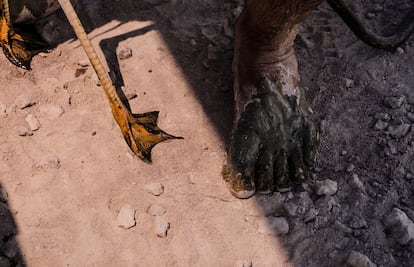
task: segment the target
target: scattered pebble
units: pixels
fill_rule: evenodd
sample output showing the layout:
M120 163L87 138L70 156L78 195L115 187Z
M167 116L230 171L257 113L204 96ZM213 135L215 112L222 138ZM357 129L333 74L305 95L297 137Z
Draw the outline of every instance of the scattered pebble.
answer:
M251 267L253 266L252 261L246 260L238 260L235 264L234 266L237 267Z
M367 222L363 219L357 216L353 216L349 224L349 226L353 229L369 228Z
M17 131L19 136L32 136L33 134L33 132L28 128L24 126L19 126L21 127L18 127Z
M148 193L150 193L155 196L159 196L164 192L164 188L162 184L158 182L153 182L145 185L144 188Z
M348 154L349 153L345 150L342 150L341 153L342 156L344 156Z
M404 102L405 98L405 96L402 95L398 96L386 97L383 102L385 106L386 106L393 109L400 108Z
M405 53L403 52L405 52L403 48L399 47L396 49L396 52L401 55Z
M351 252L347 260L347 264L348 264L353 267L374 267L378 266L374 263L365 255L355 251L351 251Z
M125 48L120 51L118 56L120 60L124 60L128 59L132 57L132 49L130 48Z
M411 122L414 122L414 113L408 112L407 117ZM0 111L1 113L1 109L0 107Z
M404 137L408 132L410 128L410 124L400 124L402 125L393 126L389 126L388 129L387 129L392 138L397 139Z
M358 189L360 191L364 192L365 190L364 185L357 174L352 174L351 179L350 177L349 183L350 187L355 188L353 189Z
M369 12L366 14L366 16L369 20L370 19L374 18L376 16L375 13Z
M344 78L345 84L346 87L349 88L353 87L354 85L354 80L348 78Z
M50 104L41 105L39 109L42 114L46 116L50 119L54 119L58 118L64 114L64 112L63 108L57 105Z
M390 115L386 113L376 113L374 117L375 119L380 120L387 122L391 119Z
M333 195L337 192L338 188L337 186L337 182L328 179L320 181L315 181L315 190L317 195L322 196L320 195L325 195L329 196Z
M90 63L89 60L85 59L81 59L78 63L79 66L83 68L84 68L88 67Z
M346 172L349 173L353 171L354 171L355 167L353 164L352 164L348 165L348 167L346 168Z
M28 94L20 94L15 100L15 105L21 109L23 109L34 105L36 102L33 97L32 95Z
M260 234L267 235L272 235L276 233L277 234L284 235L288 234L289 230L289 225L285 217L280 217L268 216L268 217L260 219L258 222L258 231Z
M316 216L320 213L319 212L317 209L313 208L312 208L305 214L304 218L304 222L307 223L312 221L315 220Z
M119 212L118 216L117 217L117 226L127 229L134 227L136 225L135 216L135 210L132 206L128 205L124 205Z
M332 197L328 196L326 196L319 198L315 203L315 207L316 207L321 210L325 212L330 212L334 206L338 205L337 204L336 200Z
M61 163L59 158L55 155L48 155L41 159L37 166L41 168L49 168L58 169L61 167Z
M147 213L153 216L160 216L164 214L165 214L166 210L165 208L156 204L151 204L147 209Z
M334 224L334 227L338 230L345 234L350 234L354 231L352 229L341 222L337 220L336 220Z
M25 119L28 124L31 131L35 131L39 129L41 126L39 120L32 114L28 114L25 118Z
M403 211L395 207L387 216L384 221L384 225L388 228L390 228L393 237L398 243L402 245L406 245L414 239L414 224Z
M378 131L381 131L386 129L389 125L389 123L379 119L374 126L374 129Z
M161 238L163 238L167 237L168 230L170 229L170 223L162 217L160 216L155 216L154 219L154 231L157 236Z

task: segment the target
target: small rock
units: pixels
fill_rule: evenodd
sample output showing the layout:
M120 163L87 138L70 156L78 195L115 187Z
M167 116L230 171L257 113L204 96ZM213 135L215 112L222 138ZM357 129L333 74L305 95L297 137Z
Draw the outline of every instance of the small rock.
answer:
M376 16L375 13L369 12L366 14L366 16L369 20L370 19L374 18Z
M159 196L164 192L164 188L162 184L158 182L151 182L153 183L146 184L144 187L145 190L149 193L150 193L155 196Z
M363 219L357 216L353 216L349 224L349 226L353 229L369 228L367 222Z
M79 66L83 68L84 68L88 67L90 63L89 60L85 59L81 59L78 63Z
M402 95L398 96L386 97L383 102L385 106L386 106L393 109L400 108L404 102L405 98L405 96Z
M128 100L131 100L137 97L137 94L133 92L128 92L130 93L126 93L126 95L125 95Z
M346 168L346 172L348 173L352 172L355 168L356 167L352 164L351 164Z
M351 251L351 252L347 260L347 264L348 264L353 267L374 267L378 266L374 263L365 255L355 251Z
M168 231L170 228L170 223L162 217L158 216L155 216L154 219L154 231L157 236L161 238L165 238L167 235Z
M351 234L353 231L352 229L341 222L337 220L336 220L334 224L335 228L342 232L343 233L347 234Z
M406 245L414 239L414 225L413 221L409 219L406 213L395 207L387 216L384 221L384 225L388 228L390 228L393 237L398 243L402 245Z
M315 207L325 212L330 212L334 206L337 206L337 204L336 200L332 197L328 196L326 196L319 198L315 203Z
M389 114L385 113L376 113L374 117L375 119L380 120L387 122L389 122L389 121L391 118Z
M50 119L54 119L58 118L64 114L64 112L63 108L57 105L50 104L47 104L40 106L39 111Z
M319 212L317 209L313 208L312 208L305 214L304 218L304 222L307 223L312 221L315 220L316 216L320 213Z
M315 181L315 190L317 195L322 196L320 195L325 195L329 196L334 195L337 191L337 182L328 179L320 181Z
M335 244L335 248L340 250L344 250L348 245L350 240L350 238L345 237L337 243Z
M342 156L344 156L348 154L349 153L345 150L342 150L341 153Z
M276 233L281 235L285 235L288 234L289 230L289 225L285 217L280 217L268 216L270 217L263 218L258 221L258 231L260 234L267 235L272 235Z
M329 219L327 217L323 216L317 216L315 219L315 228L320 229L318 228L326 227L328 225Z
M151 204L147 209L147 213L153 216L159 216L163 215L166 211L167 210L163 207L156 204Z
M38 130L41 126L39 120L32 114L28 114L25 118L25 119L29 126L30 130L34 131Z
M20 94L15 100L15 105L21 109L23 109L34 105L36 102L33 97L32 95L28 94Z
M354 188L355 189L359 189L357 190L362 191L364 192L365 190L364 185L357 174L353 174L350 179L349 182L350 187Z
M135 210L132 206L128 205L124 205L119 212L117 219L117 226L124 227L122 228L128 229L133 227L136 225L135 216Z
M414 113L408 112L407 117L411 122L414 122ZM0 107L0 111L1 113L1 109Z
M49 155L45 157L38 163L38 165L36 166L43 168L49 168L58 169L61 167L61 163L59 158L55 155Z
M28 128L24 126L19 126L21 127L18 127L17 131L19 136L32 136L33 134L33 132Z
M350 88L354 86L354 80L348 78L344 78L345 82L345 86L348 88Z
M393 126L389 126L388 129L387 129L392 138L396 139L404 137L408 132L410 129L410 124L400 124L402 125Z
M118 56L120 60L124 60L128 59L132 57L132 49L130 48L125 48L120 51Z
M252 261L244 260L238 260L234 266L237 267L251 267L253 266Z
M378 131L381 131L386 129L389 125L389 123L381 120L378 120L374 126L374 129Z
M405 52L403 48L399 47L396 49L396 52L401 55L405 53L403 52Z

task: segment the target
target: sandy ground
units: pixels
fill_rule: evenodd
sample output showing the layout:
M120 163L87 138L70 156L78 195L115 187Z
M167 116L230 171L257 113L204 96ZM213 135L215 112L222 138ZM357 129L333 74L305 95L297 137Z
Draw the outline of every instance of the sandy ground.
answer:
M280 193L243 200L232 198L220 175L232 122L231 61L232 57L232 24L240 9L238 0L223 4L219 1L102 1L92 4L80 1L77 8L101 57L106 59L117 84L122 86L126 95L136 92L137 96L129 102L134 113L160 110L160 128L185 139L157 145L153 151L153 164L146 164L132 155L112 117L108 103L91 67L81 69L86 57L60 12L41 22L48 38L56 43L56 48L33 59L31 72L17 69L0 55L0 101L6 108L7 116L0 117L0 182L8 195L7 206L16 225L18 246L3 246L5 256L15 259L12 266L23 262L29 266L244 266L250 266L288 266L286 254L291 257L294 266L343 266L351 250L362 252L379 266L412 266L414 262L413 245L398 245L385 231L382 220L393 207L402 208L413 221L413 185L409 175L414 173L413 123L409 114L414 111L413 38L397 51L382 51L371 48L356 39L330 8L323 4L302 26L297 45L303 83L308 87L312 102L322 121L322 140L318 155L317 168L309 185L313 187L313 180L331 179L337 181L339 189L335 196L322 198L310 192L312 205L320 210L316 220L304 223L302 214L290 214L285 204L299 196L300 192ZM145 212L152 203L166 208L165 219L171 224L166 238L159 238L154 231L154 217ZM274 229L264 235L259 227L270 215L288 218L290 233L280 238ZM408 124L410 128L406 134L397 138L390 137L389 130L375 130L378 113L388 113L390 126ZM117 226L117 216L123 205L131 205L135 210L136 226L126 229ZM42 126L30 136L18 136L19 127L28 127L25 117L32 113ZM346 234L338 230L336 221L351 225L354 217L362 218L367 224ZM161 196L154 196L145 191L145 185L155 181L162 183L165 190ZM384 99L390 96L403 96L403 105L395 109L384 106ZM364 183L364 192L357 192L348 184L351 174L357 174ZM35 104L23 109L13 107L21 94L34 100ZM123 60L118 59L119 52L126 48L132 49L133 57ZM326 210L318 205L318 199L331 202L332 206ZM14 245L13 233L2 239ZM346 239L347 243L339 248L335 245ZM9 229L13 232L13 222L7 220Z

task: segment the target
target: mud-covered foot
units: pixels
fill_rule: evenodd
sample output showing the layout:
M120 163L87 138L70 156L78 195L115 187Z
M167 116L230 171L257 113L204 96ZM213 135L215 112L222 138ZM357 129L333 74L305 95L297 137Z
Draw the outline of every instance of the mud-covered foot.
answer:
M299 98L295 96L282 95L278 81L274 81L264 78L260 82L255 95L245 106L244 110L235 124L231 140L227 164L223 168L223 176L232 194L239 198L248 198L256 192L264 194L299 183L305 178L309 169L313 164L318 138L317 128L312 118L312 112L303 95Z
M15 28L10 24L3 15L0 19L0 45L5 55L10 62L19 67L25 69L30 69L30 63L34 55L42 51L46 51L48 46L43 40L37 32L33 25L24 25Z
M173 139L182 139L184 138L171 135L160 129L157 125L158 115L159 111L155 111L142 114L133 114L123 108L122 111L117 113L115 117L121 128L121 131L127 143L133 152L142 160L149 163L151 162L151 152L153 147L157 144L161 142Z

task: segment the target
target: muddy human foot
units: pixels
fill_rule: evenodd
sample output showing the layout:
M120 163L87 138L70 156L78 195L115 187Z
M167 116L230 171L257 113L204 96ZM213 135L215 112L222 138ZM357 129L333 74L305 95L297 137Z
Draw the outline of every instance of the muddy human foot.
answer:
M227 183L232 194L239 198L247 198L253 195L255 191L264 194L299 183L305 178L309 169L313 163L318 137L317 128L312 117L312 113L303 96L299 103L296 96L285 96L280 93L280 85L275 81L264 78L258 87L256 96L247 104L239 119L235 124L232 136L228 158L228 164L223 167L223 177Z
M239 198L248 198L256 192L266 194L299 183L306 177L307 173L313 162L318 139L317 127L313 118L312 111L305 98L304 93L300 86L297 62L293 47L294 40L297 34L298 23L305 18L309 11L318 4L321 0L294 0L290 1L272 0L265 0L259 1L247 0L245 7L236 24L236 32L233 68L234 77L235 119L230 145L227 162L223 169L223 176L229 187L232 194Z

